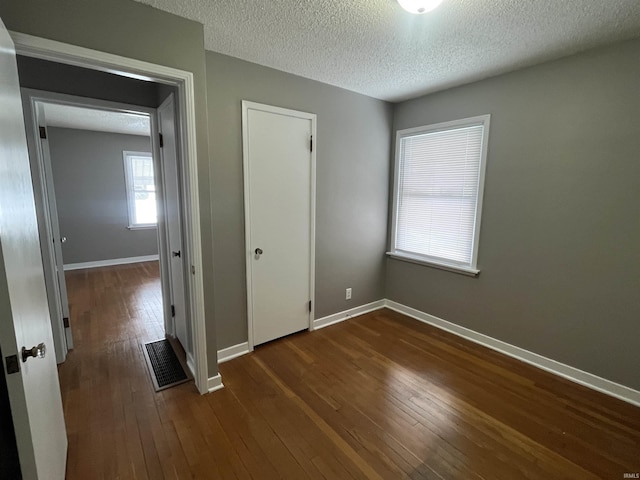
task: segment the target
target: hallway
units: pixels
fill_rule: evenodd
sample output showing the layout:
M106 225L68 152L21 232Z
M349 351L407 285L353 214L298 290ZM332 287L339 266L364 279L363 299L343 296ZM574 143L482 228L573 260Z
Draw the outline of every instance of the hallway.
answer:
M67 479L82 478L163 478L155 473L154 467L159 467L158 453L152 437L162 435L178 443L177 434L171 422L164 424L159 417L165 413L165 400L187 394L199 396L192 382L155 394L139 343L164 338L161 292L158 261L135 264L66 272L71 317L75 347L59 370L69 442Z

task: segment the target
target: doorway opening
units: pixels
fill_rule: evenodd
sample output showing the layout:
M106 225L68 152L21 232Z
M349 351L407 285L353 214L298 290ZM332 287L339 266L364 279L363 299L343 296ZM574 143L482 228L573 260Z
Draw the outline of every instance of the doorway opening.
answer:
M58 363L62 363L73 343L65 276L76 270L159 260L159 249L170 247L176 256L163 255L161 261L171 260L158 271L169 272L169 276L162 275L162 299L159 319L164 318L165 332L170 335L180 332L179 339L186 353L192 353L188 332L184 284L185 268L181 258L182 244L182 225L174 123L173 93L169 94L158 110L93 101L82 98L24 89L25 112L33 118L29 139L32 158L35 162L33 170L40 216L40 232L45 269ZM159 148L152 141L151 130L160 128L160 122L166 131L163 136L167 145ZM158 224L158 212L164 224L164 233L171 233L171 240L162 238L162 229ZM162 122L150 121L162 112Z
M22 89L38 211L42 253L57 361L62 364L73 345L73 331L85 328L81 320L92 319L96 340L108 345L121 342L130 336L144 343L166 337L178 337L179 351L187 358L193 359L184 290L186 270L181 254L183 247L180 189L173 92L168 93L158 109L96 100L55 93ZM82 355L100 350L100 343L92 344L84 332L85 344L81 346ZM91 291L94 285L100 285L101 292ZM71 280L71 289L67 289L67 280Z
M101 111L119 111L123 113L147 115L151 128L151 151L157 176L155 183L157 191L138 192L138 198L155 193L161 201L165 192L175 191L180 197L171 208L162 208L158 213L158 256L160 260L159 270L163 292L169 292L161 302L164 330L168 334L176 336L178 329L170 313L179 309L177 302L171 303L171 288L172 276L170 272L171 259L176 258L184 266L182 274L184 297L182 305L187 321L181 340L184 344L188 364L194 375L196 386L201 393L206 393L211 386L208 381L204 329L204 301L202 279L202 262L195 148L195 120L193 100L193 77L191 73L59 43L15 33L14 37L17 53L25 57L41 59L67 66L71 65L95 72L107 72L125 78L134 78L156 84L159 90L173 92L173 99L169 101L168 94L164 111L162 103L157 110L135 105L117 105L105 100L83 99ZM175 161L176 175L165 175L160 146L162 125L168 119L172 120L170 127L175 138L172 145L176 150ZM177 234L172 237L184 240L174 248L169 233L168 220L170 210L182 215ZM78 99L64 98L64 94L53 94L59 96L52 103L72 105ZM70 343L74 340L67 337L62 313L62 327L56 329L65 333L59 338ZM33 112L37 114L40 108L32 95L28 101ZM173 189L167 188L163 181L170 177L179 185ZM39 124L32 129L35 143L39 135ZM61 245L65 233L58 237Z

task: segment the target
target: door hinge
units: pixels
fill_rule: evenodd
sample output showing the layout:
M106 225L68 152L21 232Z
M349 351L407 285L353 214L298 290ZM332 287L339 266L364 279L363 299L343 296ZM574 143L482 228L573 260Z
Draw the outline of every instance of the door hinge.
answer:
M63 324L65 328L69 328L70 326L69 318L68 317L64 317L63 320Z
M17 355L13 355L5 358L7 375L8 374L13 374L18 373L20 368L19 367L18 357Z
M164 146L163 136L160 132L159 137L159 144L160 148L163 148Z
M41 139L46 139L47 137L46 128L42 126L40 126L39 129L39 135Z
M313 152L313 137L311 134L310 143L310 151Z
M174 317L175 317L175 306L173 305L171 305L171 316Z
M311 299L308 303L308 308L310 314L312 310L312 302Z

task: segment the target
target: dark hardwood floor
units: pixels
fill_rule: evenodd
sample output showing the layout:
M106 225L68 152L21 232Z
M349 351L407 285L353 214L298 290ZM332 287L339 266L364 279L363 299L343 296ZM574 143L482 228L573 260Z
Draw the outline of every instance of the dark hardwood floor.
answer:
M163 337L160 291L157 262L66 273L76 348L59 370L69 439L68 479L341 479L596 479L623 479L625 473L640 473L640 408L613 399L385 309L314 332L304 332L258 347L255 352L220 365L225 389L201 397L191 382L155 394L148 375L139 343Z

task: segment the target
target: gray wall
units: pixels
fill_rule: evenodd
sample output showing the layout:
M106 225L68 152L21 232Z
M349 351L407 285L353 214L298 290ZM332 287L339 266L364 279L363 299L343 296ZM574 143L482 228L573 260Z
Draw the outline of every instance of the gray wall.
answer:
M157 105L158 85L154 83L125 77L105 72L97 71L19 55L17 59L18 69L21 87L118 102L144 106L155 108Z
M398 104L395 113L395 129L401 129L488 113L492 114L479 255L480 277L474 278L391 259L387 260L387 298L638 390L640 386L640 351L633 344L640 336L640 302L637 295L640 284L640 89L640 40L635 40Z
M172 86L161 84L157 84L156 101L154 107L158 107L170 96L168 95L174 94L174 102L178 95L177 88Z
M111 0L107 2L100 0L1 0L0 5L0 16L8 29L71 44L193 72L194 84L201 225L201 242L203 254L203 271L205 295L205 309L208 352L209 376L217 375L216 334L214 317L213 270L213 245L211 232L210 185L209 175L210 165L208 142L207 107L203 26L197 22L188 20L130 0Z
M316 318L384 298L384 253L386 245L389 147L391 124L391 105L384 102L296 76L211 52L207 52L208 103L212 165L212 205L214 222L216 319L219 349L247 341L246 295L241 124L241 100L248 100L317 114L317 226L316 249ZM353 287L353 300L345 301L346 287Z
M63 246L64 264L78 263L158 254L157 228L128 230L128 213L123 156L123 151L151 152L150 137L50 127L48 133L54 184L61 235L68 237Z

